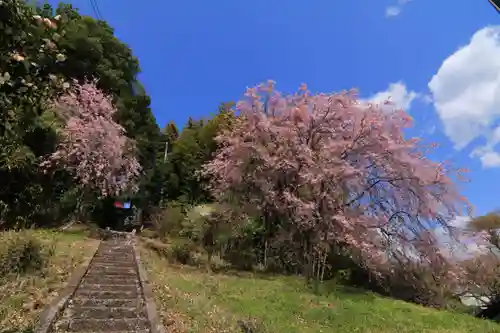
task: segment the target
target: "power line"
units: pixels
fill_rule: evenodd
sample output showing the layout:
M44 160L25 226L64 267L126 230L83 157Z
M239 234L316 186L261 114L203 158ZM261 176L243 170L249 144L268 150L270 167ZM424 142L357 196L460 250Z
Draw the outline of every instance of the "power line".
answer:
M90 0L95 14L96 16L99 20L103 20L103 17L100 11L98 4L96 0Z
M104 21L104 19L101 12L100 11L98 4L96 0L90 0L90 3L92 7L93 11L95 15L98 20Z
M498 1L492 0L488 0L493 7L498 11L496 12L500 12L500 1L496 0Z

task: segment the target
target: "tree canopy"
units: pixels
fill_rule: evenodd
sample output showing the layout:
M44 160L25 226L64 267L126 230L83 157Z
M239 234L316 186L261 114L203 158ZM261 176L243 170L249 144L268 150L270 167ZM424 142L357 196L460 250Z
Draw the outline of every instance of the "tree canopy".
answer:
M41 215L50 220L64 219L68 212L59 205L53 205L54 201L71 203L67 209L71 210L76 201L71 199L81 186L65 171L47 174L40 171L40 166L47 156L57 154L56 148L63 148L60 127L77 129L78 117L70 120L66 126L53 109L54 101L71 86L83 88L88 81L96 82L97 94L109 96L109 106L117 111L110 114L133 145L137 146L136 154L145 178L153 172L157 151L162 138L161 133L150 108L150 99L138 81L139 65L130 48L116 38L108 24L80 14L71 5L61 4L54 10L49 4L34 8L19 0L8 0L1 3L1 23L2 31L0 43L1 54L0 59L0 106L2 114L1 138L2 142L0 171L1 177L0 203L2 207L2 216L9 221L2 224L42 223ZM59 106L65 103L67 107L71 99L59 99ZM100 203L92 199L90 206L95 208Z

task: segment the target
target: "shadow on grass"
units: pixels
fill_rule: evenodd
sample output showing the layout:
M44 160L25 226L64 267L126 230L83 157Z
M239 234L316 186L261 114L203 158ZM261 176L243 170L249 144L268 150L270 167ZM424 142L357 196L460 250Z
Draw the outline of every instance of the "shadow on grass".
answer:
M290 276L269 272L251 271L243 271L232 268L223 267L225 268L212 269L213 274L229 276L240 278L258 279L261 280L272 281L281 280L285 289L293 290L299 292L304 292L313 294L317 296L325 296L323 297L333 296L337 298L349 298L371 303L381 296L371 291L365 289L347 285L344 285L332 280L319 282L315 281L308 282L302 277L297 277L293 278Z
M381 296L369 291L364 289L346 285L339 284L334 281L325 281L323 282L313 282L307 285L307 289L312 293L319 296L328 296L333 295L340 298L345 297L357 299L372 302Z
M1 330L0 329L0 333L33 333L34 331L34 329L32 328L18 329L20 328L11 328L13 329Z
M212 267L212 273L220 275L232 276L240 278L253 278L265 280L274 280L283 276L275 273L261 271L239 270L235 268L231 267Z
M238 320L237 323L238 327L242 333L266 333L268 332L261 322L260 324L258 321L249 319L250 320Z
M260 271L240 270L233 267L215 267L209 272L204 265L184 265L176 263L170 263L170 269L186 272L197 273L215 276L224 276L245 279L255 279L267 281L282 281L285 289L314 294L318 296L334 296L340 298L346 298L362 300L368 302L374 302L380 295L362 288L340 284L332 280L320 282L308 282L302 277L286 275L270 272Z

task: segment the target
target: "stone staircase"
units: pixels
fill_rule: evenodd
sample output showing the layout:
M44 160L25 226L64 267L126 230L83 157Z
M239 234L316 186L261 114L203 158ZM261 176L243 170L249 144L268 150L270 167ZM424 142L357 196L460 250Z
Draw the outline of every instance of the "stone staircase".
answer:
M155 332L151 328L144 295L133 246L129 240L116 238L111 240L102 241L85 274L75 290L68 299L62 311L55 319L48 333L72 332L93 333L101 332L126 333L146 333Z

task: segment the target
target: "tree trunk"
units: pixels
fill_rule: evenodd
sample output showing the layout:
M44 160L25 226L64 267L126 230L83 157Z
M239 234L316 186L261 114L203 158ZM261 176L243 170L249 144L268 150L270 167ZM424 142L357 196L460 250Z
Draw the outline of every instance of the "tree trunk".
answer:
M207 250L207 262L206 269L207 267L207 272L211 273L212 271L212 261L213 251L211 248Z
M323 281L324 279L325 270L326 266L326 263L328 255L328 251L325 251L323 258L321 270L320 281Z
M268 268L267 263L267 258L268 246L268 242L267 237L264 244L264 268L266 269Z

